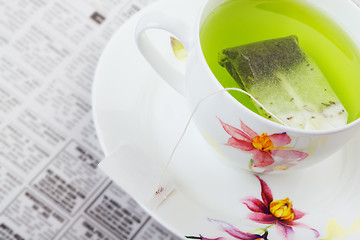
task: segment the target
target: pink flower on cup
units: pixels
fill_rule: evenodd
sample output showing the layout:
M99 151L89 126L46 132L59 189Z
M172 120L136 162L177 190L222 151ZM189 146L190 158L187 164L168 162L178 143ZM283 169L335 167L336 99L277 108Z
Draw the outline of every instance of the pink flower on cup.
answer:
M260 177L256 176L260 182L261 188L261 194L262 200L252 197L244 198L243 203L253 212L249 214L248 218L253 221L263 224L268 224L275 225L277 229L285 239L289 239L293 234L293 227L300 227L307 228L313 231L316 238L319 237L319 232L316 230L296 221L301 218L306 214L293 208L292 202L287 198L280 200L273 200L273 196L271 191L267 184Z
M252 153L253 165L255 167L266 167L274 163L274 157L289 161L300 161L306 158L308 154L304 152L295 150L289 150L290 147L286 147L291 141L291 139L286 132L269 135L266 133L258 134L245 124L241 120L240 122L241 130L223 122L220 118L219 120L225 131L232 137L228 139L227 145L238 149L247 152Z

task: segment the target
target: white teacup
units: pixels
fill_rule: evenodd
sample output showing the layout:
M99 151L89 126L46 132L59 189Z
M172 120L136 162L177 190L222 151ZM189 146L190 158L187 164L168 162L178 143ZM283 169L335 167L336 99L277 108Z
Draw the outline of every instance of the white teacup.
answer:
M192 110L201 102L201 104L194 117L195 123L211 145L220 153L220 157L233 165L259 173L275 173L305 168L317 163L341 148L344 144L354 136L358 129L360 122L360 118L344 126L328 130L306 130L289 127L261 117L244 106L236 100L226 91L220 92L223 88L214 76L207 63L202 52L199 36L199 32L203 21L212 10L225 1L215 0L205 0L198 13L197 21L191 26L184 24L182 20L168 15L161 11L145 13L137 25L136 36L138 47L147 60L165 81L186 98ZM146 29L155 28L166 30L178 37L188 52L188 57L185 74L180 73L169 65L153 47L146 36ZM355 36L360 36L360 30L354 30L353 21L360 21L360 15L353 3L349 1L333 0L331 4L323 0L314 0L313 3L319 7L339 14L339 18L342 22L338 24Z

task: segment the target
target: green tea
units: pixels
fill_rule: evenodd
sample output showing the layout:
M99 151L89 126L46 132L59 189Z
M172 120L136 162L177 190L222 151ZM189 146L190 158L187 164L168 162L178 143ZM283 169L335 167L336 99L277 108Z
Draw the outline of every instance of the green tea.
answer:
M301 47L317 64L349 114L349 122L353 121L360 116L360 63L359 50L345 32L334 22L322 12L300 1L292 0L230 0L214 9L205 20L200 31L200 39L202 48L206 61L216 77L224 87L239 87L235 81L224 68L218 64L218 53L223 49L245 44L292 35L297 35ZM237 92L230 92L234 97L252 111L258 112L249 97Z

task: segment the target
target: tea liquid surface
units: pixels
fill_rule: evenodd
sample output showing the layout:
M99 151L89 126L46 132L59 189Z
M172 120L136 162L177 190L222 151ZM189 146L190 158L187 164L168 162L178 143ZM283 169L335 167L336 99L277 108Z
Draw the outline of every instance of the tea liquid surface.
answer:
M360 53L358 48L350 38L336 23L320 10L297 0L229 0L212 11L205 20L200 31L200 39L203 53L210 68L223 87L239 87L226 70L218 64L218 54L222 49L259 41L292 35L297 35L301 48L316 62L349 114L349 123L360 117ZM249 97L241 93L233 91L229 93L253 112L257 112Z

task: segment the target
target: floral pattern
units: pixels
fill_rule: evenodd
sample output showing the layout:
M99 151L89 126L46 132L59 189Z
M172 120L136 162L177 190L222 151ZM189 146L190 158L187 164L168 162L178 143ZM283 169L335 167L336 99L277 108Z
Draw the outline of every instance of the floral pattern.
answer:
M302 212L293 208L292 202L287 198L279 200L274 200L271 190L265 181L258 176L256 176L260 183L261 189L261 199L253 197L248 197L242 200L242 203L252 212L248 215L248 219L258 223L268 225L260 230L263 232L259 234L243 232L230 224L219 220L210 219L211 222L217 223L224 232L236 239L245 240L267 240L269 234L268 229L274 225L277 230L278 234L285 240L291 239L294 234L293 227L299 227L308 229L313 232L315 238L319 238L319 233L316 229L311 228L304 224L297 221L302 218L305 214ZM227 240L223 237L213 238L206 238L201 235L198 237L186 237L190 239L215 240Z
M336 219L330 219L327 223L327 227L326 232L327 238L323 238L320 240L329 240L342 239L352 237L352 239L355 239L355 235L360 233L360 219L358 216L353 222L349 228L347 229L340 225ZM360 238L359 237L358 235L356 239Z
M249 233L243 232L230 224L223 221L211 219L208 219L212 222L216 222L220 226L221 230L225 232L236 239L245 240L268 240L267 235L268 237L268 233L267 231L261 235L252 233ZM210 238L204 237L201 235L198 237L187 236L186 238L191 239L211 240L227 240L226 238L222 237L214 238Z
M284 170L297 164L295 163L306 158L308 154L304 152L290 149L287 145L291 143L291 139L286 132L268 135L267 133L258 134L245 124L244 122L240 121L241 130L225 123L220 118L219 120L225 132L231 136L226 144L227 145L240 150L251 153L252 157L249 164L250 169L253 167L258 167L263 168L271 165L273 170ZM277 162L274 161L276 157Z
M253 221L263 224L275 224L278 231L287 240L289 236L293 235L293 227L303 227L308 228L307 226L301 223L296 222L296 220L300 219L306 214L293 208L292 203L288 198L281 200L273 200L273 196L271 191L267 184L260 177L256 176L260 182L261 186L261 194L262 200L252 197L244 198L243 203L253 212L249 214L248 218ZM316 238L319 234L315 229L309 228L314 231Z

